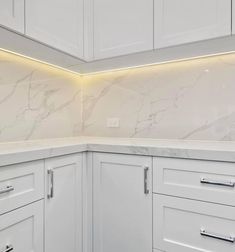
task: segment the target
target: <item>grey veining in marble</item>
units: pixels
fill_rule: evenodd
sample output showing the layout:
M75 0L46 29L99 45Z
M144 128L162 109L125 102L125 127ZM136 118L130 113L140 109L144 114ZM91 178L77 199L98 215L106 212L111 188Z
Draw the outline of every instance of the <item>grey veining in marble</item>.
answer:
M229 141L235 141L235 54L214 57L162 65L135 69L103 74L79 77L48 66L18 57L4 52L0 52L0 142L77 136L82 135L112 137L178 139ZM120 128L106 128L107 118L120 117Z
M0 51L0 138L0 142L34 139L77 136L80 132L81 128L81 81L78 77L46 65L42 64Z
M223 140L230 141L235 140L235 54L175 63L163 65L97 75L85 77L83 108L83 135L113 137L137 137L158 138L181 139L210 140ZM110 117L116 117L120 118L120 128L115 129L106 127L106 119Z

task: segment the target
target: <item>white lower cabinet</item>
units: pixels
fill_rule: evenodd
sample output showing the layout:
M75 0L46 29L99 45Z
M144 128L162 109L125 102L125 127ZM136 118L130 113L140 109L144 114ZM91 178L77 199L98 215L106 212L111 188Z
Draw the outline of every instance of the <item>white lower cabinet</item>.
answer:
M40 160L41 161L36 161L11 165L0 167L0 214L2 214L31 203L44 198L44 162Z
M235 252L235 211L234 207L203 202L161 195L154 195L153 206L154 210L153 217L154 226L153 231L154 243L154 247L167 252Z
M96 252L152 252L152 186L151 182L152 164L152 157L147 157L130 155L95 153L93 155L93 243L93 251Z
M0 251L3 252L43 252L43 200L37 202L5 214L0 216Z
M63 252L67 251L72 252L82 252L82 154L76 154L48 159L45 163L47 174L48 172L46 187L47 194L47 199L45 199L45 252Z
M224 162L188 159L168 158L158 157L153 159L153 191L156 193L187 198L228 205L235 206L235 165L231 162Z

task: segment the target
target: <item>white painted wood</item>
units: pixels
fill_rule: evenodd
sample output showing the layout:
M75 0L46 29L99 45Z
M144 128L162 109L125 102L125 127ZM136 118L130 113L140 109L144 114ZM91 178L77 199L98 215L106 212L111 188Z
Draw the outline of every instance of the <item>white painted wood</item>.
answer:
M53 198L46 199L45 206L45 252L62 252L66 251L75 252L82 252L82 234L83 230L82 223L82 190L83 186L82 181L82 154L74 154L50 159L46 160L46 170L52 170L54 173L54 194ZM46 187L46 191L48 192L50 188ZM47 181L48 186L50 181Z
M127 68L132 67L137 67L145 65L158 64L163 64L167 62L179 61L181 60L206 56L211 55L226 53L235 51L235 36L230 36L228 37L218 38L210 40L197 42L183 45L165 48L160 49L156 50L139 53L117 57L114 58L101 60L78 65L73 65L70 69L74 71L86 74L97 72L118 70Z
M59 49L72 55L82 58L83 56L83 0L51 0L49 1L45 0L26 0L26 35L55 48Z
M186 159L168 158L162 158L154 158L153 171L153 181L154 192L159 193L176 196L183 197L224 204L235 206L235 187L231 187L216 185L204 184L200 182L202 178L220 182L235 182L235 164L233 163L195 160Z
M139 252L148 252L152 251L152 190L151 181L152 159L149 157L99 153L94 153L93 156L93 233L93 252L128 252L132 251ZM149 194L144 194L144 166L149 167L148 184L150 190Z
M235 34L235 0L232 0L232 33Z
M87 153L83 153L83 252L93 252L92 248L93 238L93 232L92 227L93 229L92 222L93 215L92 208L92 190L93 186L92 171L92 161L93 153L91 152L85 152Z
M204 41L181 45L181 46L170 47L157 50L138 53L107 59L86 63L76 58L35 41L0 27L0 47L12 51L53 64L78 73L87 74L102 71L108 71L122 68L133 67L150 64L162 64L169 61L177 61L190 58L201 57L207 55L211 55L225 53L235 51L235 36L231 36Z
M8 213L0 216L0 251L5 251L7 245L12 245L14 250L11 252L43 252L43 200L37 202L18 209Z
M225 206L197 201L189 200L166 196L158 195L154 195L153 206L154 204L153 225L154 248L158 248L161 250L169 252L200 252L204 251L223 252L234 252L235 248L235 243L228 242L212 238L201 236L200 231L202 228L209 232L222 236L233 237L235 236L235 214L234 207Z
M22 206L43 198L44 196L44 165L43 161L36 161L32 162L24 163L3 167L0 167L0 210L0 214L10 211ZM10 185L13 189L11 192L1 193L1 191L7 188Z
M24 0L1 0L0 3L0 25L4 26L8 28L16 31L22 33L24 33Z
M113 0L94 0L94 55L95 59L98 59L123 55L138 52L149 50L153 49L153 0L121 0L117 1Z
M154 22L155 42L155 48L160 48L207 39L224 36L231 35L231 0L180 0L176 1L168 0L154 0L155 10Z

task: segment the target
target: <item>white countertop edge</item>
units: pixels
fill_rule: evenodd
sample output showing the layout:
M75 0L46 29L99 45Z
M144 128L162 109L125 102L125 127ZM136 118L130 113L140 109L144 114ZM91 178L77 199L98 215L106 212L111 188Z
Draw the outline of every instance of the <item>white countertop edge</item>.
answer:
M150 139L118 138L86 137L76 137L72 138L51 139L30 141L0 143L0 166L48 158L75 153L89 151L114 153L138 155L143 155L165 157L170 157L209 160L235 162L235 142L230 142L187 140Z

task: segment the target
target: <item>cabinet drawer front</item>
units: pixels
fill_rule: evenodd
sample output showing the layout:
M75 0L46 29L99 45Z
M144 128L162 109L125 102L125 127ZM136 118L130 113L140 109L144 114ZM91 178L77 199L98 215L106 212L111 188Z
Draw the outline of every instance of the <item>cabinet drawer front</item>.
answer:
M13 252L43 252L43 201L38 202L34 203L6 214L0 216L0 251L8 251L7 248Z
M160 195L154 195L154 214L153 218L154 224L154 248L158 248L161 250L169 252L200 252L205 251L222 252L235 252L235 242L232 242L235 237L235 214L234 207L220 205L209 203L190 200Z
M10 166L0 167L0 214L10 211L22 206L43 198L44 192L44 165L43 161L34 161L36 162L23 163L15 165Z
M154 165L153 173L154 179L154 192L159 193L176 196L201 200L235 206L235 163L217 162L210 161L192 160L172 158L154 158Z

